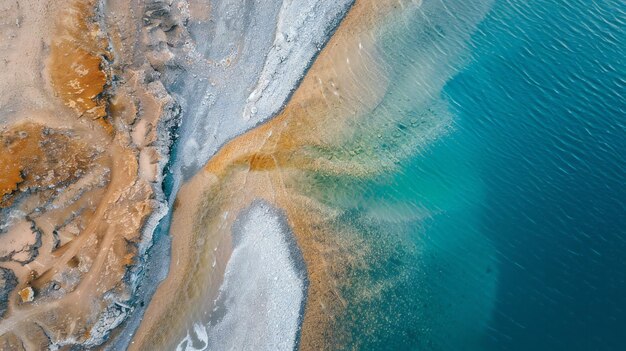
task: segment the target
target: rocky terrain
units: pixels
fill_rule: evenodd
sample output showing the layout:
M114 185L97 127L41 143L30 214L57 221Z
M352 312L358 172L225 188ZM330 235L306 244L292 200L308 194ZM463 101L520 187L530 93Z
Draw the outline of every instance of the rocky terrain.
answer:
M132 300L139 276L141 258L150 241L153 224L165 208L161 181L179 109L158 79L158 72L145 56L149 42L140 37L149 27L136 25L143 16L143 7L136 8L135 21L119 22L112 14L117 11L128 14L128 2L110 1L105 5L95 1L58 2L54 1L2 1L0 5L0 29L2 36L0 92L0 267L2 274L0 289L0 348L6 350L87 347L101 344L132 310Z

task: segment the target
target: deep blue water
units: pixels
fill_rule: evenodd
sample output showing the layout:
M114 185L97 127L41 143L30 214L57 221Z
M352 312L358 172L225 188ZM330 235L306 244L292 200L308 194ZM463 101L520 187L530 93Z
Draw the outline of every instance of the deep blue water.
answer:
M446 85L444 92L454 114L456 128L443 142L448 152L471 153L474 169L483 186L479 210L479 230L491 240L495 248L498 274L495 302L483 348L487 350L626 350L626 4L622 1L497 0L471 40L471 58L462 71Z

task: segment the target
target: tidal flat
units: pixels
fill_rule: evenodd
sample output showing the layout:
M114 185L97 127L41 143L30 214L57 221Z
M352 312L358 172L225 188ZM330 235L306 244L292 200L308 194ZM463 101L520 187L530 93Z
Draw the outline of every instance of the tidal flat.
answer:
M622 346L625 317L625 180L624 73L626 9L621 1L545 0L129 0L0 0L0 350L483 350L615 350Z

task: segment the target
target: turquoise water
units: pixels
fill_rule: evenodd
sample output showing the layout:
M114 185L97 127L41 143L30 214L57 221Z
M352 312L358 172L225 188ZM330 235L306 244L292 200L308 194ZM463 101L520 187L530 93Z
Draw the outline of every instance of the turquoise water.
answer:
M394 169L370 180L321 179L322 186L335 185L332 194L323 199L349 209L336 225L353 225L373 249L367 268L355 269L345 295L350 303L344 321L355 336L347 345L360 349L401 350L626 350L626 133L626 5L620 1L511 0L490 2L424 1L424 8L390 25L382 46L393 80L390 92L368 120L398 123L395 134L401 142L397 145L383 139L376 149L382 163L392 162ZM415 117L428 125L440 120L443 129L423 127L405 128ZM373 121L364 128L362 139L371 144L366 130L381 130L381 125ZM415 140L436 129L437 138L426 138L427 146Z
M477 166L477 150L469 147L452 105L442 93L444 88L465 66L470 53L468 45L472 35L491 7L491 0L468 4L464 1L437 2L431 1L418 8L408 8L377 32L379 63L391 78L389 89L379 105L355 126L355 136L341 147L344 152L335 152L332 159L359 163L376 175L371 177L318 175L315 188L322 189L321 201L345 212L330 224L352 244L343 249L362 260L350 266L350 274L342 281L341 295L345 302L346 312L334 327L342 331L338 335L349 335L346 340L333 340L336 349L391 350L480 350L495 305L498 274L495 249L489 237L482 232L481 207L485 200L485 188Z

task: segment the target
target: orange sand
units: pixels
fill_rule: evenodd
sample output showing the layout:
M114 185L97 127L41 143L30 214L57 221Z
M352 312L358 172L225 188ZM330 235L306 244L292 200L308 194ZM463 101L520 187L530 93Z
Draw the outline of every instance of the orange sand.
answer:
M0 208L9 206L13 203L14 197L21 192L45 190L66 183L73 182L88 169L93 152L84 143L72 138L71 132L55 130L35 124L27 123L9 128L0 134L0 196Z
M93 16L94 0L79 2L75 1L69 5L60 18L57 33L51 47L49 63L49 74L55 90L63 100L65 104L75 110L82 117L97 120L109 133L113 130L110 124L106 119L106 102L103 93L108 78L103 68L104 62L103 57L107 55L106 48L107 43L100 32L97 23L86 20Z

